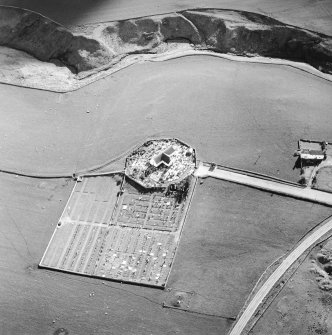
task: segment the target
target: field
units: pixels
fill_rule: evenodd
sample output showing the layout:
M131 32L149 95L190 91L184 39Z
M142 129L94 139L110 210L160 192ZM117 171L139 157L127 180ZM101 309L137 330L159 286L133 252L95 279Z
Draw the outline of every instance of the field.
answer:
M76 275L38 267L75 184L71 178L47 179L53 175L71 176L75 172L95 167L121 155L149 137L177 137L195 148L199 159L263 173L294 181L299 180L299 171L293 168L296 160L293 156L299 138L330 139L332 94L330 82L291 67L238 62L207 56L192 56L161 62L136 64L77 91L61 94L1 84L0 133L0 169L14 172L41 175L40 179L0 173L0 333L6 335L16 334L69 335L91 334L138 335L191 334L226 334L258 278L268 265L288 251L307 231L332 213L330 208L212 179L197 184L165 290ZM90 23L159 13L201 6L239 9L263 13L288 23L331 34L331 1L290 1L255 0L249 1L176 1L72 1L46 2L41 0L0 0L0 4L15 5L38 11L66 25ZM331 326L325 317L331 308L331 295L320 290L309 270L311 265L309 257L253 330L254 335L315 332L329 333ZM115 214L117 225L111 225L112 237L116 229L161 228L166 234L173 234L182 225L177 225L178 211L171 201L150 196L148 209L142 195L131 194L129 185ZM84 222L90 222L101 231L112 219L110 211L93 211L94 216L89 218L88 208L97 200L88 196L84 205L64 212L64 229L73 217L87 243L98 235L85 235ZM76 252L83 250L79 241L71 251L71 263L63 263L67 270L81 267L75 262ZM117 193L113 192L110 203L114 204ZM123 161L112 166L123 169Z
M189 309L227 317L235 317L243 305L246 298L262 273L271 263L291 249L296 243L307 231L332 213L330 208L268 193L226 182L215 180L211 178L197 185L194 197L181 240L179 248L167 286L189 292L194 291L195 295L191 302Z
M328 166L320 168L315 176L315 182L313 186L314 188L328 192L332 192L332 168L331 166Z
M92 333L98 328L98 334L108 334L110 328L114 334L165 334L165 329L183 334L225 333L232 321L222 317L234 317L260 274L270 263L285 252L312 226L332 212L329 208L278 196L233 184L209 179L197 186L168 283L168 291L117 283L37 268L74 184L69 180L36 179L1 175L1 244L2 248L0 268L1 286L0 291L2 302L0 309L2 334L53 334L58 328L66 328L71 334ZM164 301L168 305L178 291L183 292L194 292L188 307L184 308L201 314L181 312L174 306L170 309L161 308ZM211 314L219 317L204 315Z
M168 1L164 0L154 0L140 1L134 0L116 1L100 0L93 2L85 0L73 0L69 2L65 0L59 0L55 3L51 2L46 3L42 0L0 0L0 5L5 5L18 6L39 12L64 25L82 24L123 19L156 14L200 7L234 9L255 12L271 16L286 23L300 26L327 34L332 34L332 30L330 22L332 7L330 0L311 1L301 0L294 0L290 1L284 0L275 1L271 0L239 0L235 2L231 0L207 0L203 2L198 0L189 0L183 1L172 0Z
M127 285L43 269L38 269L38 265L64 208L73 186L73 181L62 179L55 180L47 179L42 180L12 176L2 174L0 178L0 243L1 247L0 264L1 295L0 314L0 333L4 335L21 334L56 334L57 329L66 328L70 335L89 334L151 334L165 334L165 328L171 334L202 334L206 332L217 334L222 329L227 329L228 324L226 320L176 311L162 308L162 303L168 293L158 289Z
M319 277L315 270L315 264L320 262L316 259L325 243L322 243L312 251L276 298L250 333L250 335L264 335L268 333L272 335L283 334L291 334L295 335L310 334L331 334L332 330L331 316L332 306L332 297L331 290L323 290L319 288L317 281ZM330 238L329 243L330 252L332 252L332 242Z
M192 56L160 63L138 64L72 93L60 94L2 85L0 95L2 103L0 132L4 135L0 151L2 159L1 168L30 173L53 174L65 173L69 175L76 171L98 165L121 154L147 137L160 136L178 137L197 149L198 158L240 168L245 168L295 181L299 179L299 171L293 169L296 160L293 156L299 138L328 138L330 134L330 107L332 103L331 87L330 83L295 69L273 65L239 63L207 56Z

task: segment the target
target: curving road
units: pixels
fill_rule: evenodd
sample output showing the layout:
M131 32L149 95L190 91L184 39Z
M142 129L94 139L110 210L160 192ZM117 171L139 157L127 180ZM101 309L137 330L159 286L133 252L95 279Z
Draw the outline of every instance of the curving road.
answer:
M248 323L255 314L261 304L273 288L279 281L285 273L307 249L316 244L320 238L332 230L332 217L330 217L316 230L308 235L285 259L281 264L271 275L257 292L250 302L229 333L229 335L240 335L243 331ZM307 188L302 188L280 183L273 181L266 180L216 168L210 172L209 166L200 165L194 174L198 177L212 177L233 182L255 187L269 191L292 196L303 199L322 203L332 205L332 194L318 191Z
M261 304L273 288L278 282L284 274L305 251L309 248L317 243L320 238L332 230L332 218L330 217L322 226L312 233L301 242L287 257L281 264L272 274L266 281L253 298L250 302L247 307L243 313L234 325L230 332L229 331L229 335L240 335L250 320L255 314L257 310Z

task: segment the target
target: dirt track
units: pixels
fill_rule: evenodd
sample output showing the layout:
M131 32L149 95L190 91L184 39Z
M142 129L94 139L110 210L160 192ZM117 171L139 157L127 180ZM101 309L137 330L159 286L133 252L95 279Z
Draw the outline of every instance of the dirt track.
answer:
M55 2L46 2L43 0L0 0L0 4L22 7L39 12L57 21L66 25L91 23L95 22L116 20L175 11L197 7L234 9L255 12L271 16L286 23L296 25L328 34L332 35L331 19L332 7L332 2L328 0L315 1L297 0L288 1L284 0L277 1L273 0L208 0L204 1L194 0L171 1L163 0L150 0L146 1L128 0L122 1L118 0L112 1L107 0L91 1L74 0L70 1L62 0Z

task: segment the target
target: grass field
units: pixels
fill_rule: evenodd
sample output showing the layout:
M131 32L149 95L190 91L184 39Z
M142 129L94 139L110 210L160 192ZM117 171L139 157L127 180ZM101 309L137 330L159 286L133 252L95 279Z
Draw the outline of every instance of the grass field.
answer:
M328 192L332 192L332 166L327 166L318 170L317 175L316 173L315 179L314 188Z
M228 324L226 320L161 308L165 293L162 290L110 282L42 269L37 267L60 216L74 183L63 179L58 180L23 178L1 174L0 179L0 283L0 294L1 298L0 311L0 335L31 334L54 335L57 329L64 328L68 330L70 335L89 334L161 334L202 334L206 333L219 334L220 330L227 329Z
M332 213L330 208L286 197L279 196L238 185L209 178L202 185L197 185L195 194L182 236L179 248L167 286L186 291L195 291L196 295L191 304L190 309L207 313L231 317L235 317L243 305L247 296L264 270L275 260L291 249L294 245L307 231Z
M188 313L160 307L169 293L161 290L121 284L41 269L37 267L74 184L66 179L53 180L47 179L43 180L1 175L1 218L0 223L1 237L0 279L2 284L0 290L2 302L0 309L2 334L52 334L59 328L69 329L70 334L92 333L98 328L98 334L107 334L111 328L114 334L165 334L165 328L171 333L196 334L226 332L231 323L226 319ZM196 291L189 310L230 317L235 316L255 282L265 267L291 247L310 227L331 213L329 208L274 195L229 183L209 179L197 187L168 284L173 290Z
M295 69L280 66L238 63L209 57L195 56L159 63L138 64L72 93L61 94L1 85L0 131L2 140L0 146L1 168L26 173L53 174L68 174L100 164L122 153L149 136L174 136L187 142L195 148L200 159L260 172L296 181L300 174L292 169L296 159L292 157L299 138L327 139L330 134L332 96L330 83ZM195 293L188 309L202 314L189 313L161 307L167 292L149 288L110 282L41 269L37 267L73 187L72 179L37 179L1 174L0 179L0 334L56 334L57 329L64 328L71 334L198 334L225 334L231 323L228 319L201 314L235 317L257 279L268 265L292 247L305 232L332 212L330 208L275 195L241 186L209 179L197 187L168 283L169 288ZM132 13L120 2L99 1L95 8L82 4L82 10L75 12L75 0L70 7L47 5L43 13L68 23L91 22L105 19L114 8L117 20L124 14L163 11L169 5L165 2L136 5L131 2ZM260 8L261 12L272 12L295 23L302 21L308 26L321 26L323 30L330 29L325 23L330 14L322 1L302 7L303 2L299 0L286 7L271 1L263 8L260 1L253 1L251 10ZM41 2L35 0L19 4L36 10ZM177 9L198 3L192 1L173 6ZM18 5L16 1L0 0L0 3ZM235 3L224 1L225 8ZM309 8L315 8L311 14Z
M264 335L268 333L272 335L285 334L301 335L304 334L321 334L326 335L331 334L332 330L331 316L332 304L332 296L331 291L326 291L319 289L316 279L317 275L312 272L313 265L322 246L317 246L308 256L272 303L268 309L258 321L250 333L250 335ZM329 244L331 245L331 238Z
M295 162L293 155L299 138L326 139L330 134L330 107L332 103L331 83L295 69L274 65L246 64L205 56L192 56L160 63L148 63L135 65L93 84L71 93L61 94L1 85L0 96L2 102L0 130L3 138L0 149L1 161L0 168L39 173L69 173L100 164L130 148L147 137L160 136L175 136L195 147L199 158L236 167L248 169L297 181L300 173L292 169Z
M203 1L195 0L128 0L100 0L91 2L86 0L73 0L69 2L65 0L59 0L55 3L42 0L0 0L0 4L22 7L39 12L65 25L76 24L81 24L122 19L177 11L190 8L195 8L199 7L233 9L255 12L271 16L286 23L296 25L328 34L332 34L332 30L330 22L331 18L332 6L331 1L327 0L312 1L302 0L291 0L293 1L281 0L277 1L271 0L207 0Z

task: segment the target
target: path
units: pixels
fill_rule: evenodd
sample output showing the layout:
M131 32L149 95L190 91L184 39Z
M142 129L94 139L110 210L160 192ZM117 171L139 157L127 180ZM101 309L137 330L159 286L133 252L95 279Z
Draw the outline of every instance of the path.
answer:
M199 167L194 174L198 177L211 177L233 182L261 189L272 192L297 198L302 200L306 200L330 206L332 206L332 194L325 192L320 191L309 188L298 187L274 181L267 180L242 174L221 169L222 168L216 168L212 171L209 171L209 166L205 166L201 163Z

